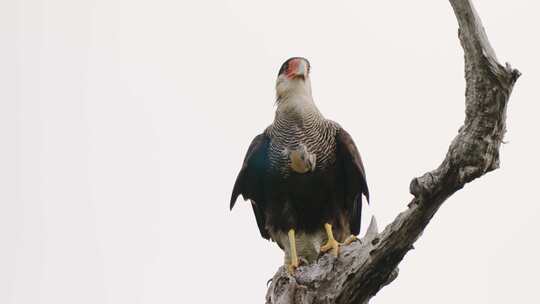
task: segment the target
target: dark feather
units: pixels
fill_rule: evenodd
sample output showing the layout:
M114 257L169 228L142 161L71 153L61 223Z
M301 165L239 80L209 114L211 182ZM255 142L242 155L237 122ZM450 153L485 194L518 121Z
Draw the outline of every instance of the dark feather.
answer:
M236 200L240 194L245 200L250 199L259 229L261 234L264 238L268 239L269 235L265 227L265 204L264 181L268 168L268 154L269 138L264 134L260 134L254 138L249 147L247 152L241 169L235 182L230 202L230 210L234 207Z
M362 205L362 195L364 195L369 203L369 194L364 167L360 155L352 138L342 127L338 132L337 137L337 157L341 162L343 166L342 169L345 175L345 207L349 217L351 233L358 234L360 230Z

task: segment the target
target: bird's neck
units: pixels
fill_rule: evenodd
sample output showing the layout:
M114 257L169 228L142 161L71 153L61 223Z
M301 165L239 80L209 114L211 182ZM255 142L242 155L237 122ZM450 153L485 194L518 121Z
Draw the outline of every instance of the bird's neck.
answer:
M300 91L295 91L283 96L278 97L276 113L276 119L284 118L287 119L313 117L322 117L322 115L314 102L310 91L306 91L298 90Z

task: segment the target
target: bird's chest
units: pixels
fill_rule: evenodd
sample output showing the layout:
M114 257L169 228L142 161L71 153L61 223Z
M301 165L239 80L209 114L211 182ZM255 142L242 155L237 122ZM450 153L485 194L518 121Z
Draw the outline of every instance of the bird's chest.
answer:
M306 154L315 156L315 167L313 171L307 174L319 172L328 168L334 164L335 160L335 131L321 123L297 122L281 123L274 127L271 131L271 140L269 149L270 153L269 157L272 169L279 171L284 176L289 177L294 171L291 162L291 155L296 151L301 151L301 154Z
M277 127L273 132L271 139L271 148L275 150L282 150L287 149L292 150L297 149L300 145L304 145L310 150L316 148L315 144L317 140L317 130L305 126L301 124L296 123L292 123L284 126Z

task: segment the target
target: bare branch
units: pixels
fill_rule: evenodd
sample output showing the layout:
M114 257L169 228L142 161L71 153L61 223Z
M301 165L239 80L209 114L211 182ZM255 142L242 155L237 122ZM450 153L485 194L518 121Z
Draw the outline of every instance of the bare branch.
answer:
M466 101L466 115L464 124L450 146L446 156L441 165L436 169L412 180L409 190L414 196L407 209L402 213L380 233L377 232L376 223L373 217L368 233L362 240L344 248L339 259L327 254L320 258L318 262L298 269L294 276L289 275L282 266L275 275L266 297L267 303L367 303L380 289L394 280L398 275L397 266L421 234L435 213L446 199L469 182L499 167L499 149L505 132L506 108L514 84L520 75L519 71L511 68L509 64L503 66L498 62L495 53L488 40L480 19L470 0L449 0L459 23L459 36L465 55Z

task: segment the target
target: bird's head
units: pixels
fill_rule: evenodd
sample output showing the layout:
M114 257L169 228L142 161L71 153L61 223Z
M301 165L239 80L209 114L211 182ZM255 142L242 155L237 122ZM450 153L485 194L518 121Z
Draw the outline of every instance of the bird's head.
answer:
M285 61L282 65L279 71L276 83L276 92L278 101L287 97L298 94L311 96L310 68L310 64L307 59L300 57L294 57Z

